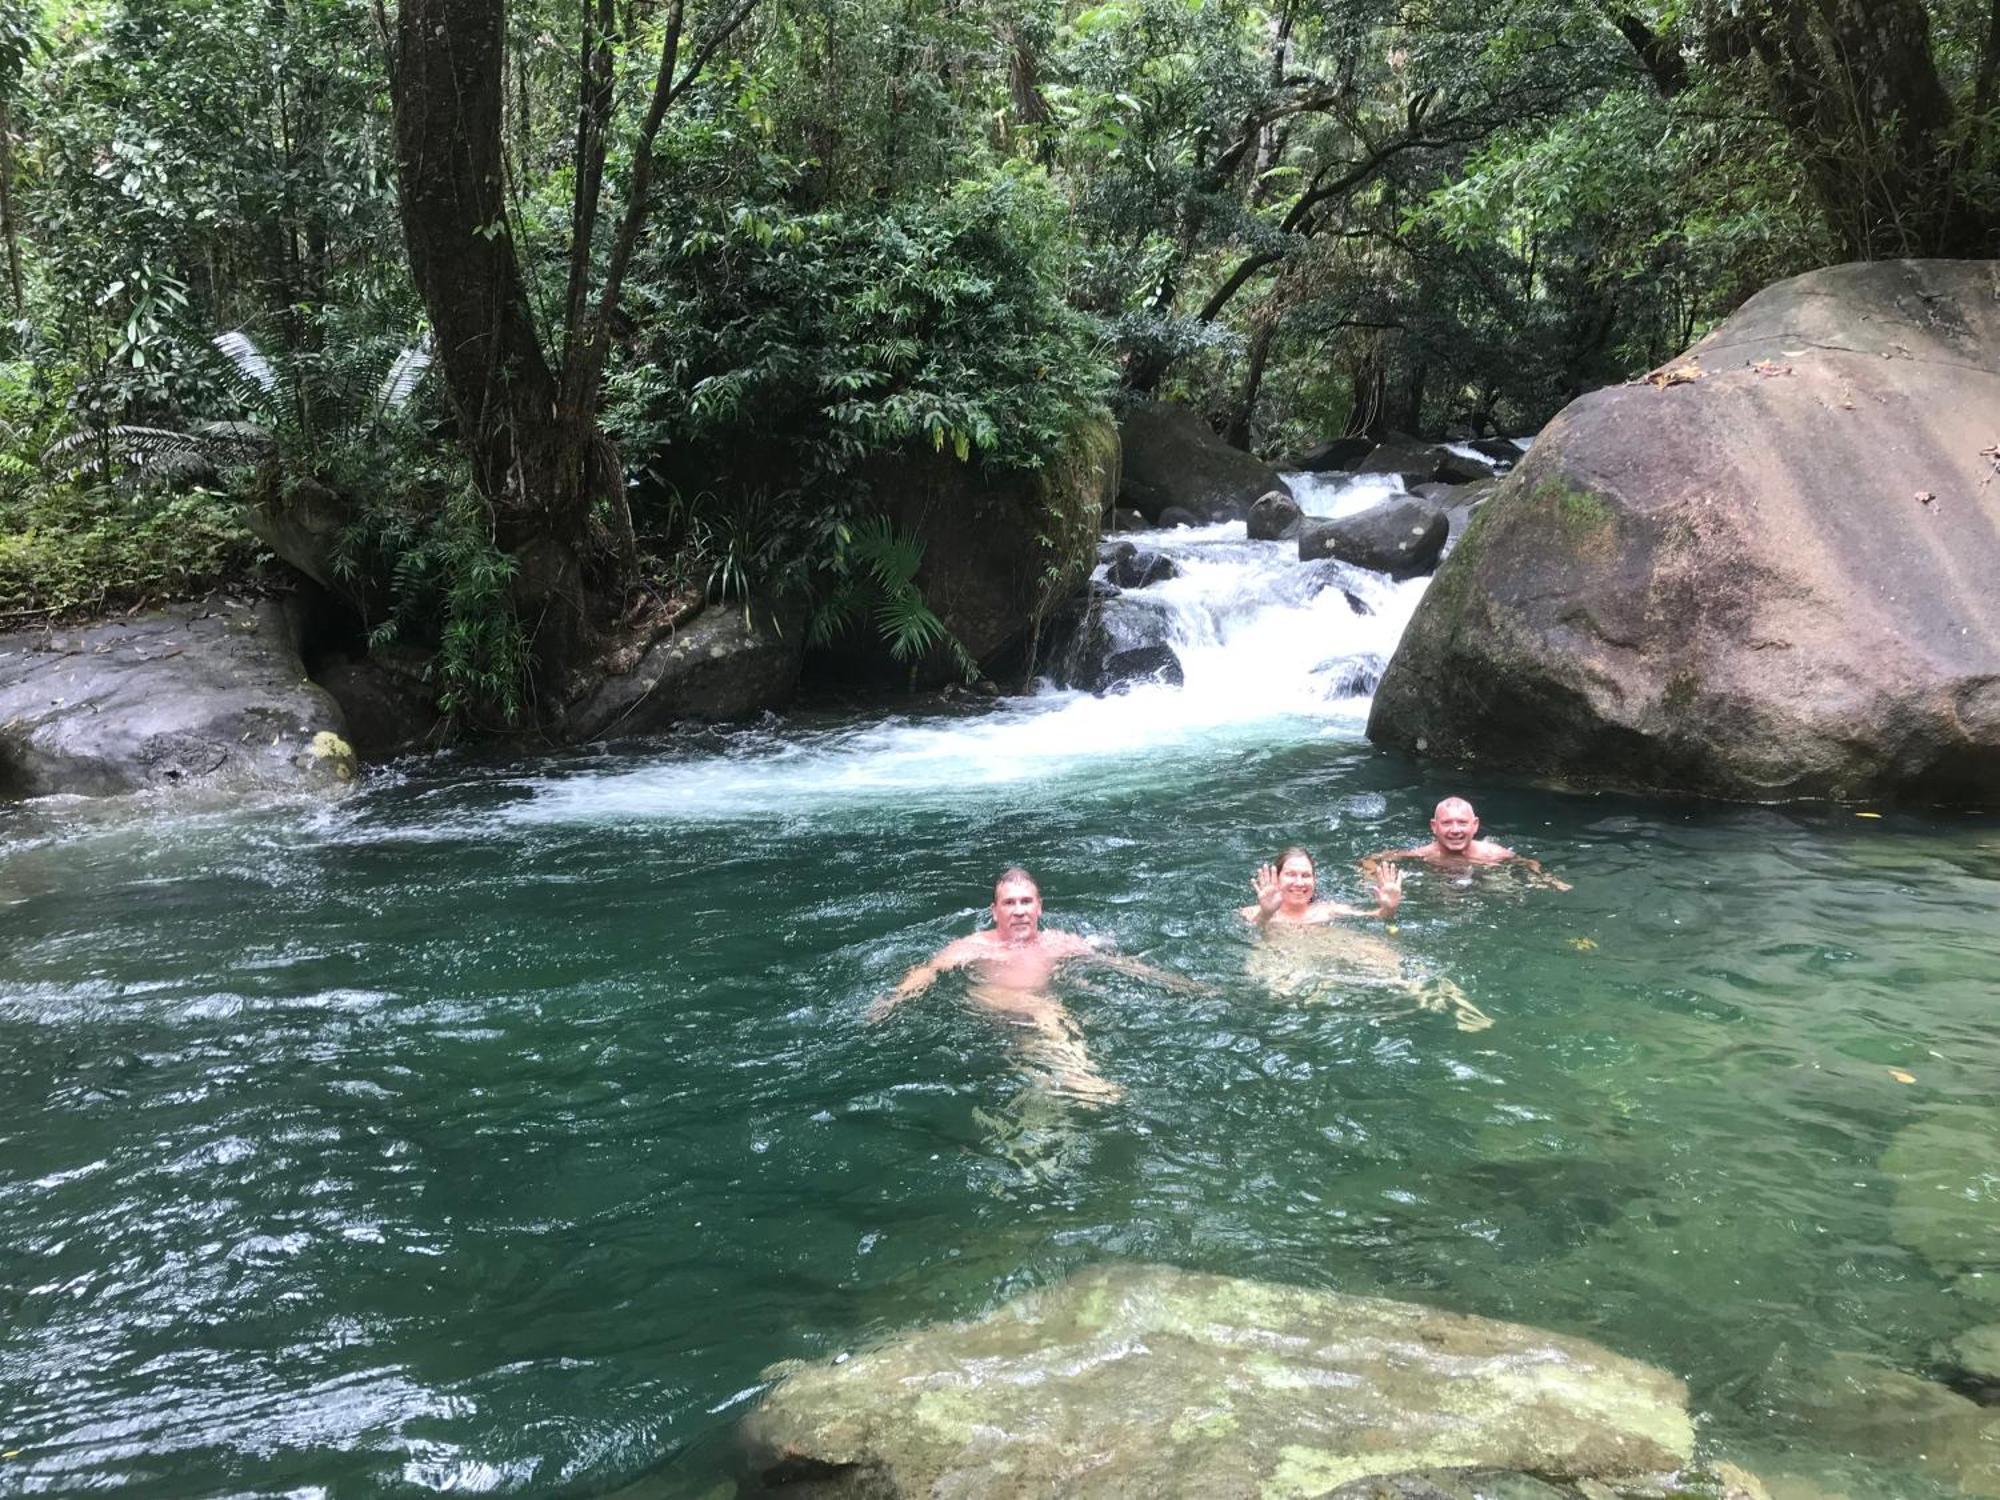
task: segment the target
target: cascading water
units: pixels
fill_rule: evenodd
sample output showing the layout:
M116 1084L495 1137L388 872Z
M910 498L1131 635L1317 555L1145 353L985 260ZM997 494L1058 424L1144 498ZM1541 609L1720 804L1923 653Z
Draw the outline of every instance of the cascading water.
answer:
M1301 563L1294 541L1249 541L1242 521L1197 528L1134 533L1122 538L1173 560L1180 576L1142 589L1127 590L1102 605L1101 621L1114 646L1170 645L1183 667L1184 684L1140 681L1104 698L1043 682L1035 692L974 713L890 718L858 727L751 729L727 733L719 756L711 735L693 753L574 764L528 783L533 797L505 808L508 821L790 816L870 798L958 799L976 790L1080 773L1100 778L1142 777L1163 762L1317 735L1360 740L1373 687L1427 584L1424 578L1400 581L1331 560ZM1287 476L1304 513L1317 518L1353 514L1402 489L1394 477Z

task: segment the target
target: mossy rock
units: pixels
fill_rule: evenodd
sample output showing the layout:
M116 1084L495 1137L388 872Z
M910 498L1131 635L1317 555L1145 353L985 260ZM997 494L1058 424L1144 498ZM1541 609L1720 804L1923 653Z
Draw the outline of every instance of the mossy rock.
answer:
M789 1370L744 1425L754 1470L762 1477L845 1474L900 1494L976 1497L1319 1497L1370 1477L1477 1468L1538 1476L1542 1481L1629 1480L1686 1466L1693 1446L1683 1386L1670 1375L1576 1338L1402 1303L1152 1266L1104 1265L1009 1302L982 1319L921 1328L871 1351Z

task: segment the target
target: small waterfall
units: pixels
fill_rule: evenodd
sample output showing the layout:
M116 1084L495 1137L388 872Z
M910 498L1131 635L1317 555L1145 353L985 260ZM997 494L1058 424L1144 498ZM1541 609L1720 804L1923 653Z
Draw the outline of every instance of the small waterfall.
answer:
M972 714L897 716L828 730L786 725L728 732L718 753L713 735L698 750L609 757L528 780L532 796L502 810L507 821L795 816L860 803L947 800L1083 772L1102 778L1149 777L1163 760L1194 758L1316 734L1360 740L1374 687L1426 585L1422 578L1400 582L1332 560L1300 563L1295 542L1249 541L1242 521L1197 528L1131 533L1118 538L1173 560L1178 577L1101 600L1099 622L1114 649L1169 645L1182 666L1184 683L1136 682L1101 698L1044 680L1033 693ZM1321 517L1353 514L1401 490L1393 476L1287 475L1303 511Z

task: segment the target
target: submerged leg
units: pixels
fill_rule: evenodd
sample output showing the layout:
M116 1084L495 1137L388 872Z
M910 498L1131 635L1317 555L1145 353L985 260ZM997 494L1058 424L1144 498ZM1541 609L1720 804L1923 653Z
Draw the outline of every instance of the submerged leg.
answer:
M1428 1011L1452 1014L1458 1030L1465 1032L1479 1032L1491 1027L1494 1021L1477 1007L1455 982L1445 977L1436 977L1424 982L1412 982L1413 993L1420 1008Z
M1032 1018L1019 1021L1027 1033L1020 1049L1032 1080L1045 1084L1051 1092L1090 1105L1110 1104L1123 1098L1125 1090L1103 1077L1093 1065L1076 1024L1059 1005L1054 1005Z

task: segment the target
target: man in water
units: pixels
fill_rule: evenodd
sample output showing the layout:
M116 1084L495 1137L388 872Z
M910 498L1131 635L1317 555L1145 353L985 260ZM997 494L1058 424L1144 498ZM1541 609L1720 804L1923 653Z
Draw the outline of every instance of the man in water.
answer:
M1012 866L997 879L992 907L994 927L956 940L910 970L891 993L877 1001L866 1014L869 1022L881 1022L900 1004L927 991L942 973L970 966L977 971L967 993L975 1004L1000 1020L1025 1030L1024 1051L1037 1072L1045 1074L1059 1091L1089 1102L1106 1104L1122 1097L1123 1090L1098 1074L1091 1063L1074 1019L1048 989L1058 967L1077 959L1095 962L1178 988L1197 986L1139 961L1104 952L1091 941L1075 934L1041 929L1042 902L1037 884L1026 870Z
M1473 867L1514 864L1557 891L1568 891L1573 887L1546 872L1539 863L1495 842L1478 838L1479 820L1471 804L1462 798L1449 797L1437 804L1430 825L1433 838L1423 845L1397 850L1381 850L1360 860L1360 870L1372 881L1377 878L1378 867L1387 861L1418 859L1444 871L1456 873Z

